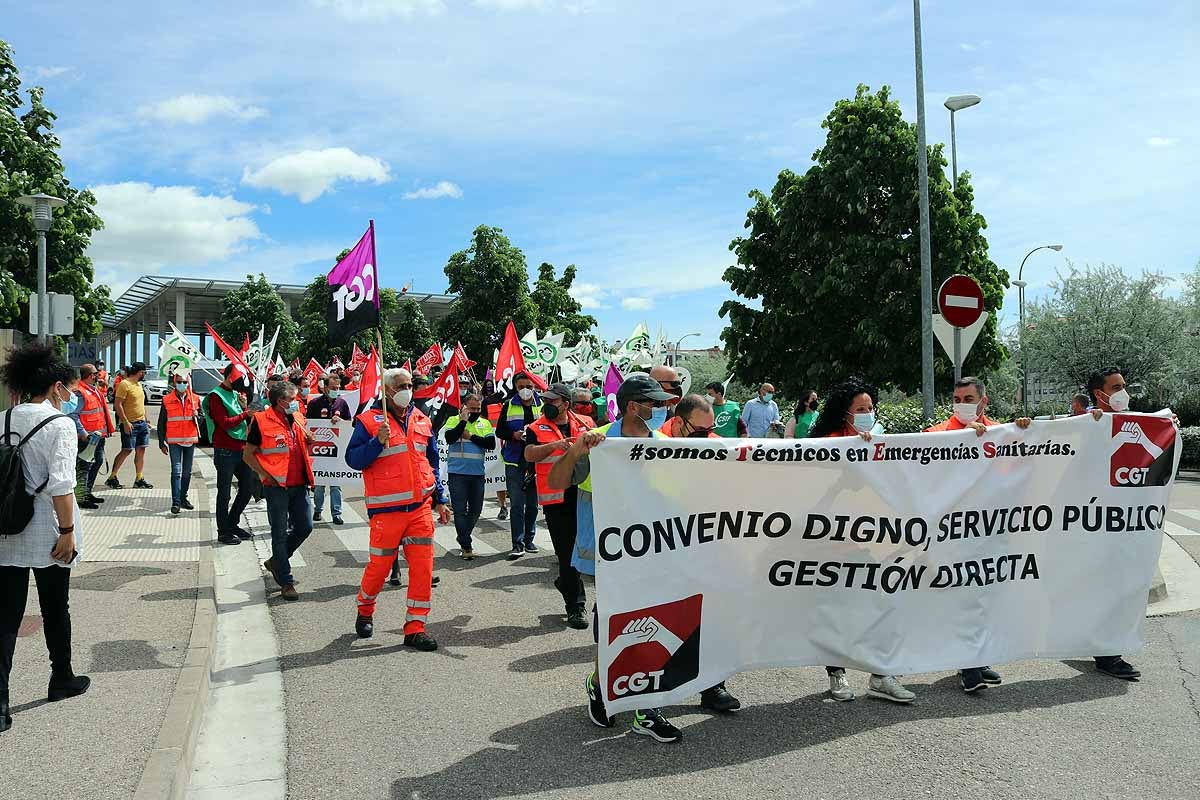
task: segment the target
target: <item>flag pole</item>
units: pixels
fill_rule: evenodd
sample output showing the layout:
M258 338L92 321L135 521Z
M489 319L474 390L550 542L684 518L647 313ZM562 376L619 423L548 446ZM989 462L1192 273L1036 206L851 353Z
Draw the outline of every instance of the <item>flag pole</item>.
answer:
M379 398L382 411L386 414L385 387L383 377L384 373L382 335L382 320L377 313L377 324L376 329L377 347L376 351L377 363L377 368L379 375ZM371 238L371 251L377 263L378 257L376 246L374 220L369 219L369 230ZM380 296L378 263L373 265L376 285L375 289L377 301Z

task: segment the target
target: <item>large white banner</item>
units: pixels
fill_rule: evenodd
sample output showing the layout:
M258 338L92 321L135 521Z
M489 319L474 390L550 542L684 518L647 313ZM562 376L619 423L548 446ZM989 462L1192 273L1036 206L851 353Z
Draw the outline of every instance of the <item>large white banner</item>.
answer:
M974 431L811 440L607 440L592 450L601 672L609 713L678 701L741 671L779 666L831 665L884 674L912 674L1039 658L1081 657L1139 652L1149 590L1157 563L1168 497L1182 447L1170 417L1109 413L1099 421L1087 416L1033 424L1026 432L1006 424L977 437Z

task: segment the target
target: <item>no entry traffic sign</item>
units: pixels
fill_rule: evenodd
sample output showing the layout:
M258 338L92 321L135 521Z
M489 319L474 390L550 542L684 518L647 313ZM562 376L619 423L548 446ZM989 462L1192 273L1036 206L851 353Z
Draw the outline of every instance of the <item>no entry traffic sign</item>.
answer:
M973 278L963 275L954 275L944 281L938 291L937 297L939 309L944 320L954 327L963 328L969 327L977 321L983 312L983 297L981 287Z

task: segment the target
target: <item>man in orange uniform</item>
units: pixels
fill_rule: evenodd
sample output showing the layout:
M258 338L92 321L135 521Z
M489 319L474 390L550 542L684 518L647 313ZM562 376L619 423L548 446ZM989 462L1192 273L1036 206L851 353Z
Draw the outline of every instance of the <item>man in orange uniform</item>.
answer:
M977 436L983 436L988 428L999 424L985 416L988 400L983 382L976 377L965 377L956 381L953 393L953 415L947 420L927 428L925 432L940 432L960 430L969 428L975 431ZM989 666L964 669L960 671L960 683L965 692L972 693L1003 682L1001 675ZM1015 420L1016 425L1022 429L1028 428L1031 422L1030 418L1024 417Z
M378 401L357 417L354 432L345 457L348 465L363 472L366 505L370 522L369 561L362 576L355 629L361 639L373 635L373 616L377 599L400 546L410 567L403 644L422 651L437 650L437 643L424 629L431 606L434 525L430 510L431 502L440 524L449 524L451 515L439 476L438 448L430 419L412 405L413 381L410 371L391 368L384 373L384 406Z
M590 420L571 411L572 390L564 383L554 383L542 396L544 414L524 429L526 443L525 460L534 465L537 499L543 510L559 566L559 573L553 584L563 597L569 627L586 630L588 624L585 613L586 597L583 581L571 562L575 546L577 491L575 485L561 491L549 488L547 481L550 470L582 432L593 427Z
M116 428L107 406L104 388L99 377L101 374L93 365L85 364L80 367L80 379L76 392L79 397L79 420L88 435L87 444L95 443L94 454L91 461L83 469L85 496L78 502L81 508L96 509L103 500L94 495L94 486L100 468L104 462L104 441L115 433Z
M177 373L171 376L172 390L163 397L157 427L157 434L161 452L169 457L171 465L172 515L178 515L182 509L193 510L194 506L188 499L195 447L199 440L197 417L199 410L199 398L190 388L189 377Z

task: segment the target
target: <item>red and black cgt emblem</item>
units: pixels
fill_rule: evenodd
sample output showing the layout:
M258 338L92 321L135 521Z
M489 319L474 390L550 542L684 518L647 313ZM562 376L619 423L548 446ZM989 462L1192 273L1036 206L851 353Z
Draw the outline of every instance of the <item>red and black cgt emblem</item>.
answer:
M625 696L668 691L696 678L699 671L699 653L703 594L697 594L677 601L612 616L609 622L609 643L619 651L607 671L608 685L605 693L610 701Z
M1167 485L1172 477L1176 432L1171 417L1113 414L1112 419L1112 432L1115 448L1110 460L1110 482L1112 486L1123 488Z

